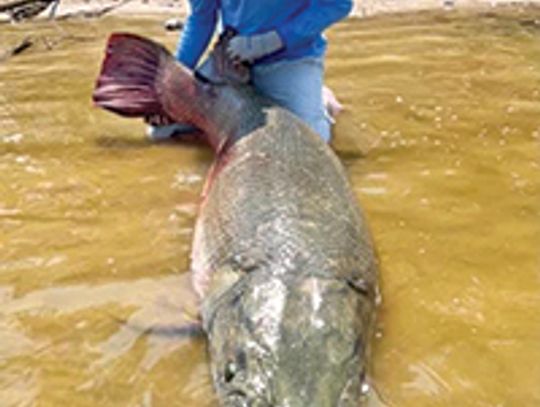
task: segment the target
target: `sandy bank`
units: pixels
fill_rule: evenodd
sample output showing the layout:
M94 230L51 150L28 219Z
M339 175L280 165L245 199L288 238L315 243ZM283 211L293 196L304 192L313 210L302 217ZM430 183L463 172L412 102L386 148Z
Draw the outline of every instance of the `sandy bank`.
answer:
M500 6L540 6L540 0L412 0L356 0L352 15L362 17L386 13L407 12L419 10L475 8L485 9ZM111 6L119 6L110 13L123 15L136 14L163 14L170 18L184 18L188 11L188 0L60 0L60 4L57 10L57 15L61 15L79 11L84 12L91 12ZM48 10L41 14L43 18L48 15ZM1 4L12 0L0 0Z

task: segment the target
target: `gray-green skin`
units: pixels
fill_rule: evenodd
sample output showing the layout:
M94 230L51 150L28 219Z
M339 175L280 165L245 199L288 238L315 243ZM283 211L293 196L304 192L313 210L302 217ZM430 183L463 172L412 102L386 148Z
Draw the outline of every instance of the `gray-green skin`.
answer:
M378 294L376 259L367 227L340 161L326 144L294 115L254 94L249 88L226 86L207 90L204 106L214 124L206 130L219 129L212 137L218 153L206 187L196 227L192 259L194 286L201 297L203 326L208 335L213 379L221 405L229 407L349 407L361 405Z
M160 112L174 120L191 122L203 130L206 139L216 152L216 160L208 178L195 230L192 258L193 285L200 297L203 326L208 335L212 373L221 407L353 407L360 405L365 382L378 293L376 259L368 230L341 163L323 140L292 114L256 94L249 86L204 84L174 60L163 47L137 36L118 34L111 36L105 62L93 97L98 106L129 116Z

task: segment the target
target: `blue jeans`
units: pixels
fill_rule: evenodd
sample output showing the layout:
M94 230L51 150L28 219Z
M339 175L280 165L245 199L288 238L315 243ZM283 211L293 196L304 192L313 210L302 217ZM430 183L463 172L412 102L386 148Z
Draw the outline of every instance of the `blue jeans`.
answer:
M331 134L331 123L324 106L322 93L324 69L322 59L313 57L300 58L302 59L280 61L268 64L256 65L252 68L251 77L254 87L262 94L293 113L306 123L310 127L326 142L330 142ZM148 137L155 141L168 139L175 134L189 133L194 131L193 125L177 124L158 126L149 126L147 133Z
M291 111L322 137L325 142L329 142L331 137L331 124L324 107L322 95L324 68L322 58L307 57L302 59L280 61L275 63L256 65L252 68L252 81L255 88L264 95L279 105Z

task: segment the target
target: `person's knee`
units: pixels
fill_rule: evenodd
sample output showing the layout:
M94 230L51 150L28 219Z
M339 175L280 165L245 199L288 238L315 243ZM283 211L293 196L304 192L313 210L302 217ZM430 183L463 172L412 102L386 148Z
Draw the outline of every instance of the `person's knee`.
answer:
M253 84L260 92L294 114L320 135L327 142L330 138L330 124L323 105L322 90L323 84L322 80L323 72L322 62L318 59L308 58L287 62L281 62L266 66L256 66L253 70Z
M312 100L307 103L299 103L295 106L292 106L288 109L291 111L319 135L325 142L329 142L331 137L331 121L330 121L325 108L322 103L322 99L318 99L315 105Z
M293 101L291 104L291 99L284 103L276 102L287 109L318 134L320 135L325 142L329 142L331 137L331 122L329 119L322 103L316 105L312 103L302 103L301 97Z

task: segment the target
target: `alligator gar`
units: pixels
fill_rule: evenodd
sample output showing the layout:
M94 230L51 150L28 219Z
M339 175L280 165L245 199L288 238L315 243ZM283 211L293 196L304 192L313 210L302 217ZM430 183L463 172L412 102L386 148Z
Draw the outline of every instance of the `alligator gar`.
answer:
M259 95L248 85L215 85L202 81L174 60L163 46L133 34L112 34L109 40L106 55L93 97L98 106L125 116L164 115L179 122L190 123L201 129L206 142L215 150L215 159L204 188L194 235L192 254L192 276L194 288L200 297L202 326L207 335L213 381L221 407L351 407L361 405L369 361L370 339L373 331L378 292L377 263L369 231L340 161L322 139L291 113Z

